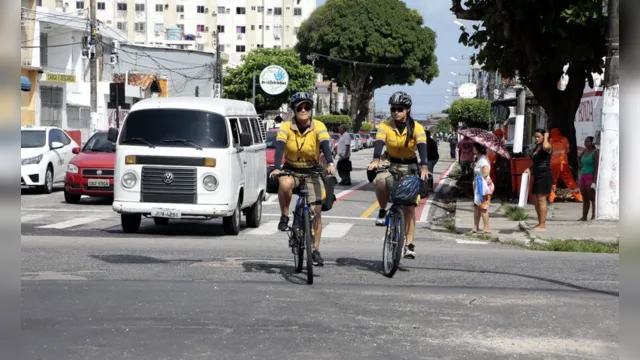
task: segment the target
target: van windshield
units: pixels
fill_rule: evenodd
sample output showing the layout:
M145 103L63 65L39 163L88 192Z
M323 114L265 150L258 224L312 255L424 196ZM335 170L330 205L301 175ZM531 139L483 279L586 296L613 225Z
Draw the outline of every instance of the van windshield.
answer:
M221 115L198 110L178 109L147 109L132 112L128 115L122 128L119 144L142 146L184 147L225 148L229 146L228 132L225 118Z

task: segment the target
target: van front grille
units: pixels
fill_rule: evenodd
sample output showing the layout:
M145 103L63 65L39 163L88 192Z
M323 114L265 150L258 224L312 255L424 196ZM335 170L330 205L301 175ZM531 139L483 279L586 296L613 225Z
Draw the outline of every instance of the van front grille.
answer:
M197 172L195 168L154 167L146 166L142 168L141 185L141 202L160 203L170 203L197 204Z

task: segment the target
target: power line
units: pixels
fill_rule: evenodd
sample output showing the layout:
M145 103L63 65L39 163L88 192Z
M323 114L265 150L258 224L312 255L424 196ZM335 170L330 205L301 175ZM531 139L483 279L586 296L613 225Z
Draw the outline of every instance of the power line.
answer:
M316 53L311 53L310 56L316 56L325 58L329 60L340 62L350 63L356 65L361 65L373 67L396 68L408 68L408 66L401 65L385 64L374 63L355 61L356 60L351 60L335 57L330 56Z
M21 48L26 48L24 49L33 48L50 48L61 47L77 45L82 44L81 42L78 42L74 43L62 44L56 45L38 46L21 46Z

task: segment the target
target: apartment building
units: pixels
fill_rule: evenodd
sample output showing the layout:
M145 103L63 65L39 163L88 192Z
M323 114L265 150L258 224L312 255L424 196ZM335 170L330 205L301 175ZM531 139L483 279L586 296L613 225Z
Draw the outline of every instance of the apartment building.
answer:
M219 37L222 52L229 56L228 66L238 66L241 62L241 56L255 48L289 48L294 46L297 40L297 32L302 22L307 19L316 7L316 0L96 0L98 20L126 34L128 42L134 44L144 44L210 52L215 52L217 39ZM86 17L88 13L89 0L37 0L39 5Z

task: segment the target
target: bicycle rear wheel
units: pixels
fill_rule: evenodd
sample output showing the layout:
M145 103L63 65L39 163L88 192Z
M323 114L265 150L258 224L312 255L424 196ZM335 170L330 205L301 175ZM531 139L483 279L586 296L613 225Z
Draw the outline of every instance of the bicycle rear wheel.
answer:
M389 222L386 229L383 251L383 271L384 275L390 278L395 274L399 266L404 245L404 215L401 209L394 209L389 216Z
M303 213L304 231L303 235L303 239L299 239L304 241L304 245L306 252L307 257L306 262L307 280L307 284L313 284L313 260L312 256L313 248L313 240L311 228L311 223L310 214L308 211Z
M294 261L295 273L301 273L303 268L304 252L304 239L300 238L299 228L298 224L299 220L298 215L294 215L293 223L291 230L291 242L292 252L294 256Z

